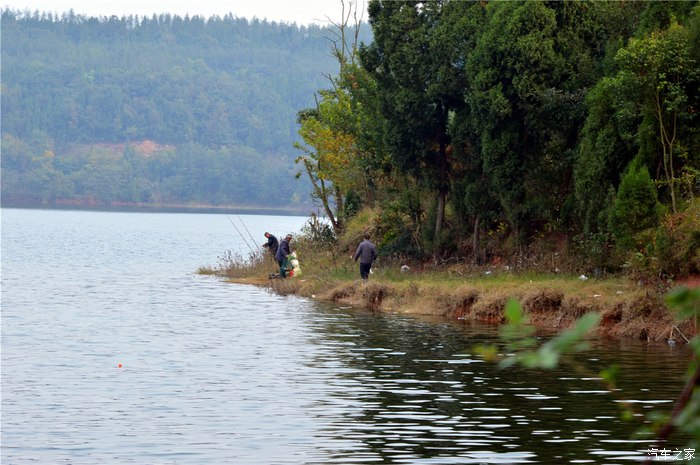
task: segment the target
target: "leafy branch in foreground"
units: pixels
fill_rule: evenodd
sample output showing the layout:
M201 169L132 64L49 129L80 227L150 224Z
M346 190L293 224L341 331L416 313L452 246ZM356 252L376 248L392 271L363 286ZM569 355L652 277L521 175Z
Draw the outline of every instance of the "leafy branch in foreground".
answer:
M520 365L526 368L535 368L552 369L558 366L561 359L565 354L579 352L589 347L583 337L594 328L598 322L599 314L592 312L587 314L577 320L574 327L561 333L538 348L534 348L539 344L534 336L535 328L530 325L520 303L514 298L508 301L505 308L506 323L499 331L500 339L505 342L508 355L499 354L499 349L496 345L478 346L475 350L488 361L497 362L502 369L515 365Z
M658 430L654 447L661 448L673 432L677 430L681 433L689 434L692 438L686 447L697 451L700 446L700 335L691 339L689 343L694 355L687 372L686 383L677 400L671 413ZM691 289L682 287L667 295L666 300L669 307L675 311L677 319L695 318L695 325L700 314L700 288ZM700 463L699 457L692 463Z
M596 313L589 313L579 318L571 329L565 331L538 347L538 341L534 335L535 329L529 323L521 305L517 300L512 299L506 304L505 311L506 323L499 331L500 340L505 344L505 354L495 345L483 345L475 348L475 352L483 356L485 360L497 363L503 369L517 365L527 368L552 369L557 367L565 356L586 350L588 346L585 337L597 324L600 316ZM684 449L696 451L700 446L700 336L696 336L688 342L695 355L689 366L685 385L670 414L654 411L644 414L637 409L634 404L624 399L616 398L616 402L622 410L621 415L624 420L639 419L642 424L637 433L642 434L655 433L655 443L649 450L661 450L673 432L691 436ZM700 289L679 288L666 296L666 303L679 321L694 317L697 325L697 319L700 314ZM585 373L587 377L602 382L613 396L620 397L616 384L620 371L618 366L612 365L593 375L582 364L567 360L576 372ZM652 461L650 455L646 463Z

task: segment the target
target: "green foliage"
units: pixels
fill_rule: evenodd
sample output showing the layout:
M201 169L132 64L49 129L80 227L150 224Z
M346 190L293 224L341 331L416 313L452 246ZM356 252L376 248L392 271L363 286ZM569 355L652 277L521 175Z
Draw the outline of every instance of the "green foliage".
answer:
M50 17L45 14L24 15L5 10L2 17L3 99L3 131L25 139L29 130L41 128L59 142L108 142L150 139L163 143L192 142L209 145L220 145L235 142L265 150L288 148L296 110L311 101L310 92L320 83L333 62L325 52L325 30L317 27L305 28L232 18L173 17L169 15L150 18L87 18L80 16ZM279 79L277 69L285 68L284 79Z
M647 168L633 162L623 177L616 197L609 214L609 223L610 229L617 244L624 250L632 250L636 244L636 234L656 226L659 220L659 207L654 186Z
M698 34L697 15L687 6L626 2L394 2L375 0L368 5L375 41L359 51L365 75L352 82L351 94L375 97L351 108L368 124L358 130L356 141L374 141L366 147L378 154L369 159L390 161L395 166L389 174L394 180L384 185L380 228L390 254L414 253L417 247L434 256L470 250L481 257L484 238L500 237L501 252L515 251L546 232L565 231L578 238L584 266L615 270L625 257L611 248L613 236L622 251L636 247L644 267L655 262L654 229L664 211L657 203L659 198L675 211L676 173L683 173L684 196L693 196L699 141L693 122L698 99L693 53ZM646 79L655 79L667 70L666 80L658 80L663 99L662 123L679 138L665 143L665 154L659 152L658 119L645 108L644 60L628 58L644 56L653 71ZM390 190L405 176L413 177L424 197L418 202L406 202L407 197ZM635 157L639 157L634 170L624 171ZM446 233L439 230L446 219L450 227ZM437 192L436 201L426 197L429 191ZM657 165L665 171L655 170L653 179L648 173ZM645 30L657 17L658 27ZM669 114L678 116L673 127ZM665 181L657 175L668 172Z
M212 148L194 144L183 144L177 147L152 144L153 150L131 145L121 146L117 144L71 145L56 153L50 150L37 153L28 145L5 133L2 138L3 152L3 167L2 174L3 204L50 204L65 201L78 201L90 205L128 204L137 202L176 205L196 204L207 205L271 206L289 205L294 195L304 194L303 187L282 180L290 176L291 166L280 169L287 163L284 157L276 156L261 157L253 148L234 146Z
M474 183L487 184L486 190L498 196L499 209L522 241L545 225L559 222L569 190L578 132L584 116L584 94L600 75L600 60L604 50L605 25L600 19L603 14L602 7L572 3L514 2L499 2L488 5L485 21L472 50L463 50L467 57L467 115L457 115L452 131L462 145L471 149L469 155L481 161L467 166L473 172ZM477 174L479 170L486 174L485 179Z
M320 220L317 215L312 214L307 222L301 229L301 235L305 242L309 242L324 249L331 247L336 241L336 236L332 227L326 222Z
M444 2L432 0L427 2L392 2L373 0L368 7L375 42L359 50L363 65L377 83L382 121L382 141L397 170L402 174L417 178L434 191L438 198L434 229L436 237L440 235L444 221L445 200L450 188L451 161L446 151L449 144L448 121L450 112L464 105L460 76L466 62L455 62L459 36L448 39L451 30L442 23Z
M316 108L299 111L300 133L304 144L298 143L294 146L304 153L295 161L302 164L313 187L313 197L320 201L336 235L341 234L348 216L356 212L360 205L360 198L356 191L368 192L373 182L373 176L369 175L366 153L359 135L369 118L357 116L369 113L355 110L365 101L364 95L353 92L364 73L356 64L359 35L362 24L349 24L350 13L340 23L335 24L337 40L333 41L332 54L338 62L339 73L337 77L327 76L332 89L319 91L321 99L316 99ZM355 193L349 210L344 203L348 192ZM348 4L350 12L357 14L358 3L352 1Z
M682 320L688 318L700 316L700 288L691 289L686 287L681 287L666 295L666 302L669 306L671 308L675 309L677 319ZM696 350L696 353L700 354L700 351Z
M381 203L381 211L377 228L379 253L386 256L403 257L420 260L425 258L427 249L424 245L421 230L422 225L426 224L423 218L425 214L425 209L421 201L421 191L414 181L404 177L401 188Z
M598 232L596 233L582 233L577 235L572 238L572 243L575 253L580 263L579 269L597 269L603 271L614 271L618 269L622 261L620 255L615 253L614 241L608 232Z
M692 201L700 192L700 70L700 9L697 2L548 2L404 1L372 0L368 9L374 42L359 45L370 33L314 27L306 28L240 19L160 16L92 19L69 14L59 18L47 13L2 12L3 202L47 204L66 199L88 202L237 204L283 206L306 201L308 189L326 200L326 215L341 224L363 207L378 212L375 237L388 255L421 257L471 254L487 258L486 247L499 248L498 255L522 254L548 232L575 238L583 267L615 268L626 250L634 250L637 264L667 275L696 272L698 240L694 228ZM294 184L293 145L296 134L303 136L303 159L311 184ZM660 203L675 213L659 225ZM159 149L145 152L138 145L151 140ZM611 236L623 250L611 250ZM339 65L338 76L327 74Z
M507 323L500 330L500 339L509 355L499 355L500 351L496 345L478 346L474 350L488 361L497 362L504 369L517 365L530 369L552 369L559 366L566 355L571 355L586 349L585 336L598 324L599 314L589 313L578 319L572 328L540 344L534 334L534 328L529 325L521 305L512 298L505 306L505 315ZM697 450L700 444L700 336L695 336L689 343L694 352L694 357L689 365L686 385L680 394L672 412L647 411L641 412L635 410L634 404L624 399L616 399L616 404L621 410L621 418L628 420L641 420L640 431L652 431L656 435L655 447L662 448L670 436L676 431L690 439L684 447ZM679 320L691 318L697 319L700 315L700 289L680 288L667 295L666 302ZM596 376L592 374L591 379L598 378L612 395L616 395L616 383L622 374L618 366L612 365L601 370ZM582 365L571 360L576 371L587 371Z
M2 197L4 202L52 204L56 200L81 200L105 204L129 202L166 202L290 207L293 198L307 199L308 184L295 182L293 175L293 152L290 148L296 134L295 113L313 102L313 91L323 84L334 62L327 49L328 29L315 26L305 27L226 17L182 17L174 16L89 18L71 13L60 17L47 13L24 13L2 10L2 138L3 148ZM127 158L125 146L138 144L146 140L173 148L175 153L136 154ZM77 146L96 148L90 157L74 155ZM36 158L48 150L55 155L51 161Z
M637 150L635 132L639 122L638 118L630 117L617 109L616 101L620 92L617 81L604 77L587 95L586 104L589 109L588 116L582 130L582 137L579 147L579 152L574 169L574 181L576 209L580 219L580 226L585 234L596 234L607 231L608 215L607 211L613 199L611 192L617 191L620 181L620 174L634 157Z
M684 276L696 274L700 274L700 199L694 199L683 213L666 216L657 229L653 250L662 272L667 275L674 276Z
M647 35L655 31L668 28L673 22L679 19L684 20L693 14L693 9L697 10L697 2L688 1L682 2L676 2L654 1L649 3L642 13L640 19L640 23L637 32L637 36L642 36Z
M359 194L354 190L350 190L346 193L344 202L345 212L345 219L351 219L358 213L362 207L362 200Z
M534 335L534 328L530 326L520 304L514 299L510 299L505 308L506 323L499 331L500 337L506 344L506 351L515 353L513 355L500 357L499 365L503 368L519 365L529 368L536 368L551 369L558 366L561 358L565 355L582 351L589 348L583 338L598 324L599 314L591 312L578 319L573 327L552 338L536 349L537 341ZM493 354L488 349L478 348L480 354Z
M667 28L659 31L653 31L648 35L638 39L633 37L627 46L618 52L616 59L621 68L615 79L620 82L619 88L624 91L626 101L648 121L654 121L655 148L651 166L658 164L662 165L664 176L664 185L668 190L672 211L677 213L676 184L678 171L683 161L679 154L685 144L692 143L697 133L690 128L695 128L697 117L693 106L698 97L697 83L700 76L700 69L691 52L691 45L688 29L676 22L672 22Z

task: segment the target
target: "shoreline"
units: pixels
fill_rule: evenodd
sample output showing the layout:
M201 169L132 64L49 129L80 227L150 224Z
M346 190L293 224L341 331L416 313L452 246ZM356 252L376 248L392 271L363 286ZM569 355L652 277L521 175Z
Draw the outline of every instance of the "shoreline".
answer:
M186 213L264 215L287 216L308 216L309 209L303 207L297 208L278 208L259 206L224 206L181 204L167 204L120 202L105 203L73 202L52 202L44 204L36 203L10 202L2 202L1 209L57 210L92 211L115 212L160 213Z
M426 282L419 276L399 282L376 279L364 284L359 280L326 279L313 276L307 276L282 280L262 278L227 278L226 282L264 287L280 295L296 295L312 299L368 309L373 311L435 317L500 325L505 322L504 307L509 298L514 297L519 300L531 324L540 330L561 331L571 327L576 319L593 310L601 315L600 322L592 334L618 339L634 339L652 342L676 342L684 344L697 334L697 323L693 320L675 321L659 292L632 284L606 280L582 281L573 292L560 285L565 280L547 279L536 282L525 282L521 279L503 284L499 281L492 283L482 280L457 279L449 282L436 283ZM505 292L502 286L509 286Z

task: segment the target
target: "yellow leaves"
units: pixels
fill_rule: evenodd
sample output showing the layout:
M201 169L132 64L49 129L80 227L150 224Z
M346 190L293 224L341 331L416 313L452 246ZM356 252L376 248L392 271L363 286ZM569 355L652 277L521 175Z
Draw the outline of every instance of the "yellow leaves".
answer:
M322 179L330 181L337 186L348 186L352 177L350 168L356 152L355 137L349 133L333 128L332 122L339 114L331 112L323 112L322 118L329 123L320 121L315 115L303 120L299 133L308 147L313 150L305 150L317 163L316 175ZM322 109L328 110L328 107Z

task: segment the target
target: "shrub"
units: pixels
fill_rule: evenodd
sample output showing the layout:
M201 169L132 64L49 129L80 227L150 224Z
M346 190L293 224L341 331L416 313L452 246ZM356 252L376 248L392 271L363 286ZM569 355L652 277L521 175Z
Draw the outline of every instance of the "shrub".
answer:
M661 271L669 275L684 276L700 273L700 199L695 199L689 205L687 209L679 213L666 216L657 230L655 244L655 252L662 267Z
M636 237L640 232L658 226L660 210L656 192L653 182L646 167L633 161L623 177L609 215L609 228L618 247L628 251L634 249L637 244Z

